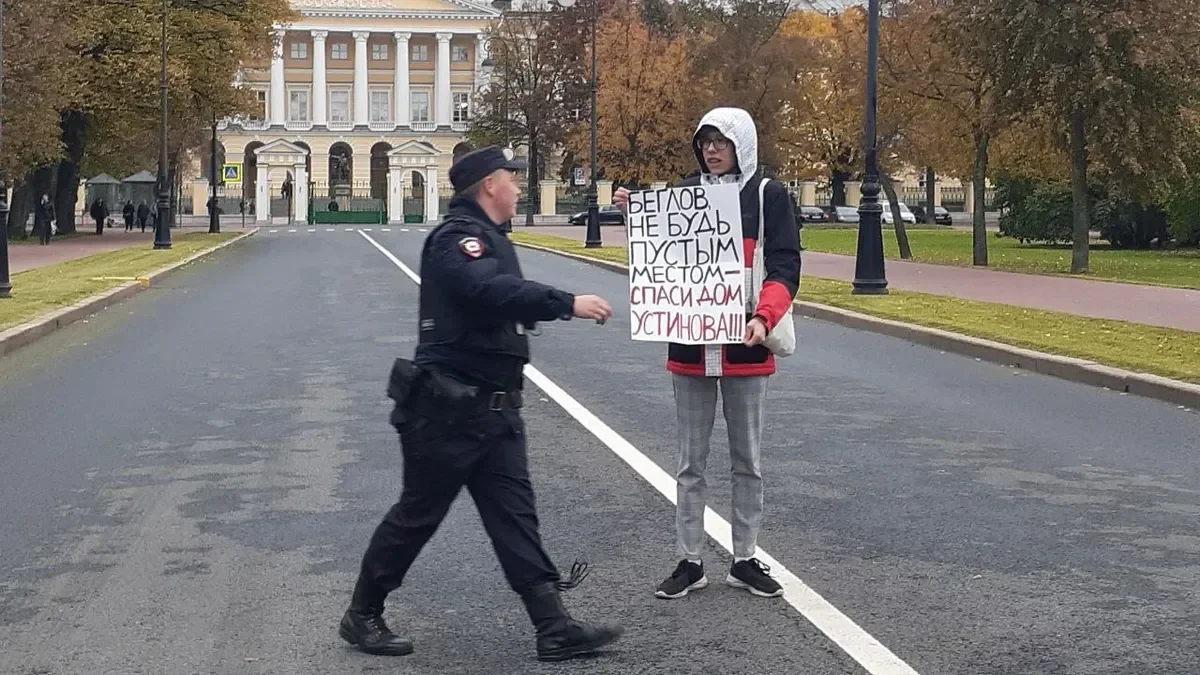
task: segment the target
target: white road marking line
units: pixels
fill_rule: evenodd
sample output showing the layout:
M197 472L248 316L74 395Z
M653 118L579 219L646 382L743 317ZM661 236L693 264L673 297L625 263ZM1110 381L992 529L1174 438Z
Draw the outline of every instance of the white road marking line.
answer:
M276 229L271 229L270 228L269 233L276 233L279 231Z
M336 230L333 228L326 228L326 232L333 232Z
M290 233L294 233L298 231L295 229L289 229L288 232Z
M369 232L373 230L370 228L362 228L362 230L360 231Z
M307 231L311 233L312 232L316 232L316 229L314 228L309 228Z
M920 675L915 670L759 547L755 555L771 568L776 579L786 589L783 599L857 662L871 675ZM672 503L676 503L676 481L653 461L533 366L528 364L524 371L530 380ZM732 536L730 523L709 507L705 513L705 528L710 537L732 554ZM420 277L388 250L363 232L364 237L418 286L421 282Z
M381 228L381 231L384 232L389 232L392 230L389 228Z
M399 231L404 232L408 232L411 230L408 228L403 228Z

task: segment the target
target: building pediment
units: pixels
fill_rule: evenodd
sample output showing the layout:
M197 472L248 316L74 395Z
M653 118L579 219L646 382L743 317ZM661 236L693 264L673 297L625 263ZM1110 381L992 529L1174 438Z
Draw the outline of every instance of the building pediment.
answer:
M437 149L427 142L416 140L410 140L388 152L388 156L396 156L427 157L431 158L439 156L441 154Z
M468 0L291 0L292 7L305 16L320 17L407 18L449 18L490 19L499 17L501 12L485 3Z
M303 165L306 161L309 151L283 139L277 139L253 151L260 166L285 165Z
M411 140L404 143L387 153L389 168L422 168L435 165L437 158L442 154L428 142L417 140Z

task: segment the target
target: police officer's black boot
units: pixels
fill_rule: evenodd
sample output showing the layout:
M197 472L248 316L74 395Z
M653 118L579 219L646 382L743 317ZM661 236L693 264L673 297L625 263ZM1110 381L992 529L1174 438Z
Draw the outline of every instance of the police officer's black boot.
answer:
M339 636L365 653L377 655L400 656L413 653L413 642L401 638L392 633L382 618L384 594L368 577L364 572L360 572L349 607L340 623Z
M592 652L617 640L624 631L620 626L605 624L594 626L573 619L562 604L558 588L554 583L547 583L529 590L521 595L536 631L538 659L544 661L561 661Z

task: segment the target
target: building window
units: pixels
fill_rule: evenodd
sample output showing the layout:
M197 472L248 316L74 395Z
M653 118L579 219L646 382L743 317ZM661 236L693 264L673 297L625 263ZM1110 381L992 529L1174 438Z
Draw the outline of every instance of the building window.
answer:
M468 47L465 45L451 45L451 62L468 62Z
M452 92L452 122L457 123L465 123L469 121L470 99L470 92Z
M302 42L292 42L290 48L290 55L293 60L304 60L308 58L307 53L307 44Z
M329 118L331 122L349 122L351 119L350 90L346 89L331 89L329 93Z
M335 60L347 60L349 56L349 45L346 43L335 43L331 45L331 57Z
M428 45L422 44L414 44L412 47L412 61L419 62L429 62L429 49Z
M386 61L388 58L388 45L384 43L382 44L373 44L371 47L371 52L372 60L379 61Z
M370 93L370 122L391 122L390 107L391 94L390 90L372 90Z
M292 89L288 91L288 99L289 103L288 116L289 121L298 122L306 122L309 118L309 92L304 89Z
M430 122L430 92L427 90L413 90L410 96L410 118L412 122Z
M268 98L266 90L260 89L256 91L257 106L253 115L251 115L251 119L258 120L264 120L267 116L267 102Z

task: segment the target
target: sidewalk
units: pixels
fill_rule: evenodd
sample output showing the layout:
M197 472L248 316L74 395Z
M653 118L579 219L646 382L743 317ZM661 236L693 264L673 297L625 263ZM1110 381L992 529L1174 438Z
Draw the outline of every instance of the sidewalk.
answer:
M144 234L136 228L131 232L126 232L123 225L105 230L103 235L95 235L94 225L89 221L88 228L77 228L78 235L62 239L53 239L49 245L41 246L35 234L21 243L10 241L8 246L10 273L14 274L44 266L56 264L92 255L140 245L153 246L154 232L149 227ZM181 219L182 227L171 228L172 235L208 230L207 219L186 216ZM240 227L240 217L231 219L227 216L221 220L222 232L228 227Z
M890 288L1067 313L1094 318L1111 319L1200 332L1200 291L1102 281L1061 276L1037 275L893 260L888 259L884 265ZM854 258L850 256L804 251L802 270L804 275L850 281L854 278ZM585 238L585 227L527 227L517 226L514 230L554 235L579 240ZM601 239L607 245L625 246L626 238L623 227L603 227Z

